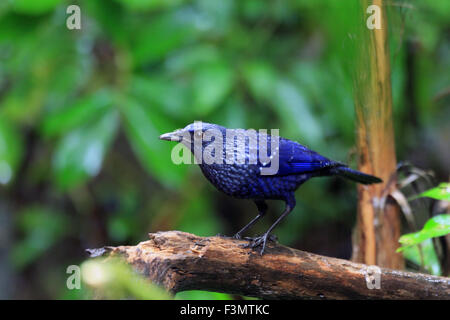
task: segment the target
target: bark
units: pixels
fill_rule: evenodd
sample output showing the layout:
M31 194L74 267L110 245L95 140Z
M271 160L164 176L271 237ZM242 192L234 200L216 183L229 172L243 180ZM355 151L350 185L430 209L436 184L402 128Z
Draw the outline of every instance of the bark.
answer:
M358 51L357 68L355 76L354 89L355 106L357 121L358 167L360 171L380 177L385 182L368 186L358 185L358 192L359 196L356 235L353 247L353 260L359 262L397 269L402 269L404 264L402 255L395 252L399 245L398 240L401 234L401 225L399 208L389 196L396 186L396 160L392 114L392 99L390 73L390 56L389 52L386 13L382 0L362 1L362 16L367 18L366 8L372 4L377 5L381 10L381 29L375 29L371 30L366 27L366 21L362 21Z
M88 250L92 256L105 255L122 257L136 270L173 293L186 290L205 290L252 296L267 299L300 299L304 298L315 299L450 299L450 279L423 274L399 271L382 268L375 267L335 258L326 257L293 249L270 241L263 257L257 251L244 247L247 241L221 237L200 237L192 234L176 231L149 233L150 240L142 242L135 246L106 247L98 249ZM377 273L380 281L376 282Z

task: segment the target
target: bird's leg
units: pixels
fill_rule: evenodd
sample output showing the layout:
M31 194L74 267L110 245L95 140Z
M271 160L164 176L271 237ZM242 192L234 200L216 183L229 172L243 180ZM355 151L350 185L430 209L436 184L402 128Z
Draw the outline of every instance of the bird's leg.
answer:
M246 247L257 248L255 247L261 246L260 255L262 255L265 249L266 244L267 240L271 240L272 235L270 234L275 227L292 211L295 206L295 197L292 195L286 199L286 207L283 213L268 230L261 236L252 239L252 242L244 246Z
M234 235L233 238L237 239L241 239L242 238L242 234L258 221L260 218L264 216L268 208L267 203L263 200L256 200L254 201L258 209L258 215L254 218L245 226Z
M243 246L244 248L251 247L256 247L261 244L262 239L264 238L265 234L261 235L263 236L249 237L244 237L244 239L249 241L249 244L244 244ZM272 234L268 234L267 237L267 241L277 242L278 239L276 235Z
M249 247L254 248L261 246L260 255L262 255L265 249L266 244L268 239L269 240L273 240L273 235L269 234L280 222L280 221L292 211L291 207L287 205L285 210L282 214L270 228L262 235L258 237L253 238L249 239L252 241L248 245L243 246L245 247Z

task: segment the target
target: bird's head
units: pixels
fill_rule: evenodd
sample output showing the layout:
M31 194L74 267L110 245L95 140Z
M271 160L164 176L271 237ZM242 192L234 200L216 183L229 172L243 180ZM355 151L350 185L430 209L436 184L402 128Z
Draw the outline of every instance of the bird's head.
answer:
M225 136L226 128L218 125L199 121L195 121L195 122L188 125L184 128L176 130L175 131L163 134L160 137L161 140L174 141L180 142L186 146L193 152L196 145L203 148L211 142L211 139L205 137L212 133L221 133ZM197 141L202 143L193 143Z

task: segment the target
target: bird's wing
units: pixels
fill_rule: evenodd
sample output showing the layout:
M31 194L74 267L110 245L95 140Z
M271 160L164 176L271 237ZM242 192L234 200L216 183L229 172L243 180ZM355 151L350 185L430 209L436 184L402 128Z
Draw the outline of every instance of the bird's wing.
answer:
M278 156L279 162L279 167L278 171L275 175L279 176L284 175L302 174L320 171L334 166L341 165L340 163L333 161L305 147L300 144L280 137L278 151L278 155L273 151L271 155L274 156ZM263 164L264 168L273 164Z

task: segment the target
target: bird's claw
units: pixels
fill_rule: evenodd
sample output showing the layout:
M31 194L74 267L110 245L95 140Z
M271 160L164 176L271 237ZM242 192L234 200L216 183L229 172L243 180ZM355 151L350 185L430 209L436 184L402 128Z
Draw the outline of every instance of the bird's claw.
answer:
M242 238L242 237L240 233L237 233L231 237L234 239L241 240Z
M266 233L261 236L255 237L254 238L250 237L243 238L249 241L249 243L243 245L244 248L256 248L260 246L262 246L261 250L260 251L260 255L262 255L265 249L267 241L277 242L277 237L274 235Z
M277 236L273 234L263 234L263 235L255 237L244 237L244 239L249 241L253 242L257 241L262 238L267 237L267 240L273 242L277 242L278 240Z

